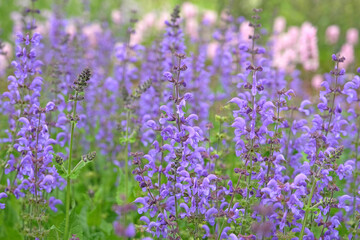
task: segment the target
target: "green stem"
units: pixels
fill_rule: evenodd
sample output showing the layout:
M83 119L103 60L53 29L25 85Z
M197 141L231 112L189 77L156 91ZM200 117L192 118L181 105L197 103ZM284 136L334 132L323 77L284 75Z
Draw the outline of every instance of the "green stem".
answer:
M129 124L130 112L128 109L126 117L126 131L125 129L126 138L127 142L126 140L125 158L125 191L126 197L127 199L128 189L128 146L129 148L128 137L129 133L128 130Z
M6 160L2 163L0 163L1 170L0 181L0 190L2 190L2 189L1 185L4 174L5 174Z
M321 238L322 234L323 235L326 225L326 224L328 221L330 215L331 205L333 197L333 190L331 193L330 203L329 201L330 208L327 214L325 222L323 225L323 227L319 238Z
M221 147L220 143L221 137L221 130L222 122L220 119L220 122L218 134L218 139L216 147L216 151L219 156L219 158L221 157L220 152L219 154ZM216 209L219 210L219 201L217 196L218 192L218 181L216 181L216 188L215 192L216 196ZM218 158L215 159L214 168L214 173L216 172L217 166ZM219 220L217 219L216 218L216 222L219 227ZM210 129L209 131L209 140L210 138ZM209 150L210 148L210 143L209 145ZM216 230L216 225L215 227L215 232ZM220 232L219 235L220 237ZM210 153L209 154L210 156Z
M232 195L229 206L227 212L228 214L230 210L231 209L235 194L235 191L239 186L242 174L240 174L238 180L237 184ZM223 221L219 230L218 236L218 240L220 240L221 235L224 225L226 219L223 219Z
M176 186L174 190L175 190L175 213L176 215L175 216L177 221L178 219L178 203L176 193ZM177 181L176 176L177 175L175 172L175 185ZM176 171L177 173L177 168Z
M360 131L360 127L359 125L358 129L356 141L355 148L355 169L353 172L353 196L353 219L355 222L356 214L356 207L357 201L356 197L357 193L357 184L356 184L358 173L358 151L359 143Z
M288 136L286 142L285 156L283 157L285 157L285 161L289 162L288 158L289 154L289 149L292 135L291 133L293 118L293 114L294 110L293 109L291 110L290 119L291 123L289 127ZM286 175L289 175L290 168L286 168Z
M129 177L128 170L128 159L129 151L128 153L129 147L129 143L128 139L129 131L128 133L130 115L130 111L128 110L127 109L126 118L126 127L125 134L126 138L125 155L125 192L125 202L127 205L128 199L128 175ZM127 226L127 215L125 214L124 216L125 226Z
M221 139L222 124L222 120L220 120L220 122L218 134L218 139L216 149L217 154L219 154L220 150L221 152L221 147L220 143ZM217 166L218 158L215 159L214 171L215 173ZM219 156L220 158L220 155Z
M355 233L356 234L360 224L360 220L359 220L356 225L354 229ZM356 235L355 236L356 238Z
M35 212L35 216L39 216L39 204L37 188L38 180L38 170L39 172L38 165L38 161L37 163L38 157L38 142L40 129L38 128L40 127L41 113L39 113L38 123L37 130L36 140L35 157L35 177L35 207L36 205ZM38 225L38 229L40 230L41 226L41 224L39 220L37 221Z
M158 178L158 183L159 191L162 189L160 189L161 187L161 177L162 179L161 171L159 171ZM163 161L164 157L164 153L162 150L161 155L160 166L162 170ZM164 144L164 141L162 137L161 139L161 146L165 145Z
M277 117L275 125L274 136L275 140L277 138L277 134L278 126L280 111L280 94L278 94L278 98L277 111ZM268 163L268 167L266 176L268 179L269 175L271 166L271 161L273 153L273 139L271 142L270 149L270 153Z
M316 180L316 176L314 176L313 183L311 188L311 192L306 206L305 213L304 217L302 221L302 227L300 235L299 240L303 240L305 229L307 223L307 219L311 209L311 206L312 198L314 194L317 181ZM321 166L318 171L319 174L321 170Z
M181 64L181 59L179 56L178 60L178 64L177 75L176 81L174 85L175 95L175 104L174 106L176 107L175 105L179 105L180 93L179 84L180 80ZM176 195L176 188L175 186L177 182L177 177L176 179L177 173L178 166L177 168L176 166L175 173L174 189L175 191L175 207L176 221L178 221L178 203ZM175 113L177 114L177 120L176 120L178 131L181 132L181 121L179 113ZM182 140L180 140L181 150L182 150L181 153L183 156L183 144Z
M254 139L251 139L251 146L248 152L249 152L250 162L250 169L249 176L246 176L247 186L247 192L246 199L246 203L248 203L249 199L249 189L251 181L253 164L253 160L252 155L254 151ZM253 96L252 101L253 111L255 111L256 113L255 107L256 109L255 102L255 96ZM247 215L248 210L248 206L247 205L245 209L244 218L242 219L242 223L244 223L243 222ZM252 117L251 121L254 121L253 125L254 124L255 126L256 121L256 116L255 114L255 119ZM244 227L243 229L243 224L242 224L241 228L241 233L243 233ZM254 77L256 77L254 71L253 76ZM248 160L247 158L246 163ZM247 164L246 167L247 169Z
M249 197L250 193L249 189L251 181L252 172L253 164L252 157L250 154L250 169L249 176L245 176L247 177L247 187L246 204L248 205ZM242 220L241 233L243 233L244 227L243 228L243 223L244 219L246 219L247 214L248 210L248 206L247 205L245 208L244 218ZM253 142L252 140L252 145L251 149L253 149Z
M67 177L66 197L66 202L65 221L65 225L64 240L67 240L69 236L69 224L70 216L69 211L70 211L71 191L71 186L70 177L71 169L72 153L73 147L74 133L74 129L76 124L75 120L77 100L78 94L76 93L75 95L74 106L72 115L73 121L71 121L71 135L70 140L69 153Z
M338 79L338 75L335 75L335 86L333 95L332 104L330 110L330 116L328 124L328 128L326 130L325 136L326 138L329 132L332 118L334 110L334 107L336 95L336 91ZM336 65L336 69L340 68L339 67L339 62L337 62Z
M70 174L74 173L75 171L76 173L77 168L85 161L82 160L80 161L79 161L75 167L71 170ZM61 166L63 166L62 164Z

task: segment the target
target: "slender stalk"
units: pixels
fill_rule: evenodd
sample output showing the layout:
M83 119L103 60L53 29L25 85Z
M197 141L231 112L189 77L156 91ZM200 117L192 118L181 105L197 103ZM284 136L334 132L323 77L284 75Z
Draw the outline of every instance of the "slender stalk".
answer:
M67 174L68 174L67 178L66 197L65 225L64 240L67 240L69 236L69 224L70 216L69 211L70 211L71 191L71 181L70 177L72 157L73 144L74 136L74 130L76 123L75 121L71 121L71 133L69 149L68 169ZM75 96L74 105L72 116L74 119L76 114L77 99L78 95L76 92Z
M158 183L159 191L161 191L160 187L161 185L161 179L162 177L161 172L159 169L158 179ZM162 150L161 154L161 158L160 163L161 169L162 167L164 157L164 153ZM163 137L161 140L161 146L165 145L164 144Z
M218 139L216 147L216 152L219 154L221 147L220 143L220 139L221 131L222 121L220 121L220 124L218 134ZM218 191L218 181L216 181L216 188L215 192L216 196L216 209L219 210L219 201L217 197ZM215 159L214 168L214 173L216 172L217 166L218 158ZM219 227L219 221L220 220L216 219L216 222ZM210 128L209 130L209 140L210 138ZM209 150L210 148L210 143L209 145ZM216 225L215 227L215 232L216 230ZM220 158L220 155L219 156ZM220 236L220 233L219 234Z
M129 182L128 175L129 177L128 170L129 172L128 167L129 144L128 140L129 130L128 132L130 117L130 110L127 110L126 117L126 127L125 134L126 138L125 155L125 168L124 172L125 180L125 201L127 205L128 199L128 188ZM124 215L125 226L127 226L127 214Z
M249 176L245 176L247 177L246 181L247 179L247 190L246 199L246 203L248 203L250 195L249 187L250 187L252 172L253 164L252 157L250 154L250 171ZM244 218L243 217L242 222L243 224L243 222L247 215L248 211L248 207L247 205L245 209ZM244 228L242 224L241 228L241 233L243 233ZM253 147L253 142L252 140L252 145L251 150Z
M175 194L175 215L177 221L178 218L178 203L176 195L176 190L174 196ZM176 185L177 177L176 179L177 174L175 172L175 183ZM176 189L175 187L174 191Z
M128 150L129 144L127 141L125 152L125 191L126 197L127 199L128 189ZM130 112L131 111L127 110L126 121L126 128L125 132L126 136L126 140L128 141L129 130L128 132L130 117Z
M357 184L356 184L358 173L358 151L359 145L360 131L360 127L359 125L358 129L356 141L355 146L355 169L353 173L353 209L353 219L355 222L356 214L356 207L357 201L356 197L357 193L356 187L357 189Z
M219 153L221 149L221 145L220 144L221 139L220 135L221 137L222 125L222 121L220 121L220 124L218 134L218 139L216 149L217 153ZM215 160L214 172L216 171L218 159L217 157Z
M292 127L293 123L292 125L293 114L294 110L292 108L291 110L290 119L291 123L289 127L288 135L287 138L286 142L285 155L284 157L287 162L289 162L288 158L289 156L289 151L290 143L292 139L292 130L291 132ZM286 168L286 175L289 175L290 173L290 168Z
M326 217L326 219L321 232L320 237L321 238L324 232L324 230L326 226L326 224L328 221L330 214L331 206ZM331 204L333 197L333 190L331 193L330 203L328 204Z
M338 79L338 75L336 73L335 78L335 86L333 96L332 102L330 110L330 116L328 124L328 128L326 130L325 136L326 138L329 132L332 118L334 111L334 107L336 95L336 91ZM336 68L337 70L339 66L339 62L337 62L336 64Z
M253 165L252 156L254 144L254 139L252 139L251 142L251 147L249 151L251 153L249 154L250 160L250 169L249 176L247 176L247 191L246 202L248 202L249 196L249 188L251 181L252 171ZM255 107L256 109L255 102L255 96L253 96L252 103L253 108L253 112L256 113ZM254 126L256 123L256 116L257 115L253 114L253 119L252 119ZM244 218L246 218L247 214L247 208L246 206L245 211ZM254 73L253 72L255 78L255 71ZM243 225L242 228L243 230Z
M248 176L246 176L247 184L247 188L246 203L248 203L250 195L249 186L250 188L253 167L252 154L254 150L254 138L252 138L251 141L251 147L248 152L251 154L249 154L250 160L250 171ZM253 27L253 32L251 44L251 64L255 69L255 53L254 48L255 50L256 30L257 21L255 17L254 20L255 20L255 24ZM249 123L254 125L249 127L251 128L249 129L255 128L256 124L256 97L257 96L253 95L252 100L252 108L251 123ZM255 84L256 78L256 71L258 71L254 69L253 68L252 73L253 84ZM248 210L248 206L246 206L244 216L242 220L242 222L243 224L243 222L247 215ZM241 233L242 233L244 229L242 224L241 229Z
M306 208L304 217L302 223L302 227L299 239L300 240L304 239L303 238L306 225L308 216L310 213L310 207L312 199L316 185L316 176L321 170L322 169L321 165L318 171L318 172L314 177L310 195L308 201ZM334 106L335 102L337 85L338 80L338 76L339 75L335 74L335 84L332 101L330 110L330 114L328 124L327 130L326 128L325 133L325 137L327 137L328 133L329 133L331 122L334 111ZM339 66L339 62L337 62L336 65L335 69L337 70ZM318 156L318 148L317 150L316 157Z
M229 206L227 210L227 212L228 214L232 206L235 194L235 191L239 186L242 174L240 174L238 179L237 184L232 195ZM218 239L219 240L220 240L221 235L225 222L226 219L223 219L223 221L219 230Z
M181 59L179 56L178 61L178 65L176 82L174 83L175 91L175 105L177 105L179 104L180 92L179 86L181 67ZM176 190L175 193L175 211L176 215L175 216L177 220L178 218L178 203L176 195ZM179 115L177 112L177 121L176 119L177 126L179 133L181 130L181 120ZM174 190L176 189L175 186L177 180L176 178L177 174L177 170L176 168L174 176L175 174ZM181 150L182 148L183 149L183 144L181 139ZM182 155L183 154L183 150L182 151Z
M312 198L314 194L316 186L317 180L316 182L316 177L315 175L313 179L313 183L311 189L311 190L308 201L306 206L305 213L304 217L302 221L302 227L300 235L299 240L303 240L305 229L307 222L308 215L310 214ZM320 172L322 168L320 167L317 174L316 174L317 176Z
M35 184L34 182L35 188L35 205L36 207L35 216L38 216L39 214L39 204L37 188L38 180L38 170L39 172L38 165L38 153L37 155L38 149L38 143L40 127L41 113L39 113L38 123L37 130L36 140L35 157L35 173L34 171L35 179ZM39 219L38 222L37 220L39 231L41 227L41 225Z
M155 202L155 203L159 210L160 209L161 209L160 212L163 212L164 209L163 208L161 205L160 206L158 201L156 201L156 199L152 193L148 185L146 185L146 188L153 202ZM145 178L143 174L143 167L142 169L141 165L140 163L139 167L141 174L140 172L142 179L146 179ZM180 238L181 239L182 239L179 233L177 233ZM173 225L172 228L174 227ZM167 221L168 223L168 220Z
M277 134L278 126L280 111L280 94L278 94L277 112L277 117L275 125L274 135L275 139L277 138ZM269 157L268 166L266 177L268 178L269 176L271 164L271 160L273 153L273 141L272 139L270 146L270 153Z
M354 229L357 233L360 223L360 220L359 220L356 225ZM355 235L355 237L356 237L356 236Z

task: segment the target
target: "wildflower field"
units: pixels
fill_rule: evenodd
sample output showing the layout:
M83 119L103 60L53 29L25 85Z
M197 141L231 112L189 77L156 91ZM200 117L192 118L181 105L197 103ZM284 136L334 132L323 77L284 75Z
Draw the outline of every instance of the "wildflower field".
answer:
M149 239L310 240L360 239L360 63L357 58L360 25L356 19L360 5L357 1L271 0L267 1L209 0L190 1L134 0L71 0L55 1L33 0L0 1L0 239L61 239L66 240L99 239Z

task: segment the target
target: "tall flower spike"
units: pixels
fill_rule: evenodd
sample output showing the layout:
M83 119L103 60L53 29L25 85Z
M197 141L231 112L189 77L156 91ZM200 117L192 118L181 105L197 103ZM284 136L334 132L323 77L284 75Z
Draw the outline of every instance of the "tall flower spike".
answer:
M66 239L69 237L70 223L70 215L69 210L70 212L71 190L71 173L73 172L72 165L73 146L74 136L74 131L76 124L79 120L79 116L77 114L77 102L84 100L84 93L89 84L90 79L92 74L90 68L85 68L78 76L72 87L75 93L74 97L72 94L69 98L70 101L73 101L72 113L68 115L69 120L71 125L70 128L70 133L69 154L68 161L66 182L67 182L66 192L65 221L65 229L63 237Z
M340 64L345 61L345 58L333 54L332 59L335 63L334 69L330 72L332 76L331 81L326 81L321 84L326 89L320 92L320 102L317 106L320 112L327 113L326 116L314 115L312 130L308 133L308 143L304 152L308 155L309 162L312 169L311 174L310 189L310 193L305 204L305 211L302 222L302 226L300 234L300 239L304 238L306 230L308 235L313 233L306 229L309 218L313 214L311 210L311 206L314 202L326 197L333 199L333 195L338 189L329 172L337 170L336 162L343 153L344 147L340 143L342 131L342 126L348 124L342 116L341 106L337 104L337 100L336 96L341 94L341 88L339 84L343 81L345 70L339 68ZM328 203L318 217L319 221L323 220L326 215L325 222L329 220L330 209L332 205ZM323 233L326 227L324 223L321 232ZM331 232L338 232L335 229ZM323 190L327 187L328 191Z

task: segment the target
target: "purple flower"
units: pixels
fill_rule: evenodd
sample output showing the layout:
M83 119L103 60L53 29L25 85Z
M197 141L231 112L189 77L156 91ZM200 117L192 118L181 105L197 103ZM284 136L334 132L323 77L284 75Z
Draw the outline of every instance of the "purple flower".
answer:
M56 199L56 198L52 196L52 197L49 198L48 204L50 208L51 209L55 212L59 211L58 210L56 207L56 205L61 204L62 204L62 201L58 199Z
M167 81L171 81L172 79L172 74L169 72L165 72L163 75L163 76Z
M5 198L9 197L8 196L6 193L2 192L1 194L0 192L0 199ZM4 209L5 208L5 204L1 203L0 204L0 209Z

